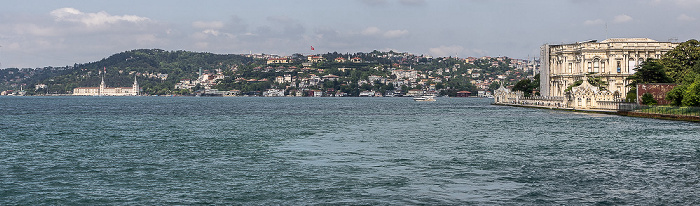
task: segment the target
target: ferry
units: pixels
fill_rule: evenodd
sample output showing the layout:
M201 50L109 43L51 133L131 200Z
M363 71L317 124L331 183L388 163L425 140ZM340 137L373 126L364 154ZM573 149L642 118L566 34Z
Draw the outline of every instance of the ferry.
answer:
M413 100L416 101L436 101L433 96L422 96L418 97L414 97Z

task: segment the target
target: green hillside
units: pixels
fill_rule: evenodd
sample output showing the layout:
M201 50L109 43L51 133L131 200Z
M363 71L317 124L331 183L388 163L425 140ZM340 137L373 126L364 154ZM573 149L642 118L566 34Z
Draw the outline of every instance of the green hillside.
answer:
M94 87L100 84L102 71L106 69L105 82L109 87L131 87L135 74L145 94L170 94L175 83L184 78L196 78L200 69L207 70L221 69L226 70L236 66L250 63L254 60L240 55L228 54L218 54L183 51L167 51L159 49L138 49L115 54L99 61L82 64L77 64L72 67L61 68L61 72L55 72L56 69L42 69L34 72L51 74L53 75L34 75L22 81L28 85L47 84L48 88L35 91L29 90L29 94L35 93L39 94L46 93L56 94L69 93L74 87Z

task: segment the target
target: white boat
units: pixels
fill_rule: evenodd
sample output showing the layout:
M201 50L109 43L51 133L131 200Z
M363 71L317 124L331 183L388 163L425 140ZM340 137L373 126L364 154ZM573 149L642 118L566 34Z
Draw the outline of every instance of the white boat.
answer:
M436 101L433 96L422 96L418 97L414 97L413 100L416 101Z

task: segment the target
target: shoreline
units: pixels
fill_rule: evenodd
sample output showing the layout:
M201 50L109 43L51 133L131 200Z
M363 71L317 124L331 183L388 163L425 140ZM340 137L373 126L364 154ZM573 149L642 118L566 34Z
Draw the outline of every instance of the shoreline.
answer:
M629 111L603 110L589 110L569 108L559 107L534 106L530 105L510 104L502 104L492 103L492 105L501 106L508 106L528 108L543 109L557 110L575 112L593 113L604 114L633 117L658 119L678 121L695 122L697 123L700 122L700 117L696 116L677 115L665 114L645 113Z

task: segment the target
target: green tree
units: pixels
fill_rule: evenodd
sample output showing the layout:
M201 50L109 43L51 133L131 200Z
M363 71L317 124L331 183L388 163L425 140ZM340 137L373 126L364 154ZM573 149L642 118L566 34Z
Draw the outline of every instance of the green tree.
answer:
M642 97L642 104L647 105L655 105L659 103L654 99L653 95L649 93L645 93Z
M631 81L631 85L636 86L637 84L652 83L672 83L674 79L672 79L667 76L663 65L658 62L658 60L648 59L642 63L636 68L634 70L636 71L633 75L626 78Z
M683 97L681 101L683 106L691 106L696 107L700 106L700 75L696 80L687 87L683 95Z
M517 82L513 87L512 90L515 91L521 91L523 92L525 97L527 97L531 96L533 88L530 86L532 82L531 81L531 80L527 78Z
M500 88L501 84L498 83L500 82L493 82L489 85L488 90L488 91L493 92L499 88Z
M690 68L699 68L694 66L696 66L700 60L700 41L693 39L687 41L680 44L672 50L665 54L661 61L662 64L667 68L668 76L680 83L685 78L683 77L693 70ZM700 73L700 71L695 71L696 73Z
M523 79L518 82L514 85L512 90L517 91L521 91L524 93L525 97L528 97L533 95L533 91L539 88L539 74L534 77L534 81L529 79L530 78Z
M670 105L675 106L682 106L683 102L684 93L687 87L686 85L679 85L675 87L672 90L667 93L666 99L670 101ZM636 93L636 88L635 91Z
M670 83L674 80L667 76L663 65L657 60L652 59L648 59L642 63L637 67L633 69L637 72L631 76L626 79L630 81L629 85L630 89L626 95L626 101L633 102L637 100L636 91L637 84L656 83Z
M700 74L700 48L700 44L697 40L691 39L679 45L675 48L664 55L660 62L664 65L668 74L675 82L680 84L668 93L666 98L675 106L700 106Z

